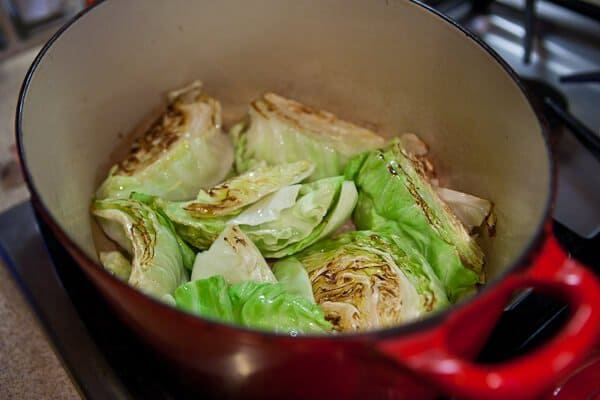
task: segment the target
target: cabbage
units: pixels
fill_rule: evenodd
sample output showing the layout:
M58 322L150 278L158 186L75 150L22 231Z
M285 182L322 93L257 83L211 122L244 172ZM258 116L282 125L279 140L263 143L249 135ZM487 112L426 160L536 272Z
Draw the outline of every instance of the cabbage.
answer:
M253 226L272 221L277 219L282 211L293 206L295 203L301 188L301 184L297 184L284 187L277 191L265 197L244 210L244 211L232 219L228 221L231 224L240 224Z
M132 196L164 214L174 225L179 235L196 248L201 249L207 249L228 224L245 209L267 196L282 189L290 191L287 187L295 184L303 180L313 172L315 166L307 160L299 162L270 167L260 167L239 176L232 177L207 191L202 190L197 196L197 200L182 202L176 202L168 201L158 197L139 193L132 194ZM272 202L274 210L266 211L261 208L255 209L257 215L256 219L268 220L265 213L270 214L271 219L277 216L281 208L280 202ZM241 216L249 219L247 214ZM291 196L286 195L286 200Z
M440 198L425 176L420 163L409 155L404 154L400 145L395 141L384 151L366 153L357 157L350 162L346 171L346 176L354 179L359 191L358 202L353 215L353 220L357 228L385 232L392 232L411 242L416 249L426 258L443 284L451 300L455 300L460 294L472 290L475 284L485 282L483 267L484 257L481 249L453 212Z
M290 279L284 284L279 284L265 260L249 238L235 225L228 225L208 250L197 255L192 274L192 281L179 287L175 292L175 302L177 307L208 318L260 329L293 334L313 332L327 332L331 326L324 318L323 312L311 301L286 289ZM301 287L300 282L295 287Z
M211 187L225 178L233 163L233 147L231 141L221 130L221 110L218 102L202 93L199 81L190 86L171 94L167 110L159 116L141 138L134 142L127 157L112 167L108 176L96 193L96 198L126 198L134 191L162 197L171 200L188 200L194 197L201 188Z
M314 172L314 166L312 162L303 160L296 162L270 167L261 166L235 177L231 178L207 191L201 189L194 201L185 202L182 207L196 217L215 217L234 214L244 207L254 203L265 196L278 190L285 186L301 182Z
M292 179L278 179L279 184L287 184L282 187L272 183L268 192L266 186L258 187L262 181L275 181L275 173L279 168L288 171L294 166L306 165L301 162L265 168L259 168L238 177L232 178L218 187L231 190L227 195L217 195L224 201L210 205L205 201L201 207L198 202L169 202L156 197L134 194L133 196L163 213L170 219L179 235L187 242L199 249L207 249L227 225L238 224L240 229L252 240L265 257L276 258L290 255L333 233L349 218L356 203L358 195L353 182L345 180L343 176L331 177L308 183L297 185L296 182L305 177L308 170ZM253 182L244 188L245 176L253 175ZM220 193L215 188L205 193ZM233 198L241 199L233 207ZM240 187L245 189L233 191L232 187ZM229 214L223 210L228 206Z
M286 292L283 285L276 283L261 283L250 281L229 285L221 274L204 279L192 281L178 288L175 292L175 300L178 308L210 319L237 324L242 326L280 333L284 333L294 336L305 333L328 333L331 329L331 324L325 320L323 312L319 307L303 298Z
M315 302L311 284L307 273L302 264L295 257L289 257L275 262L272 269L272 270L278 282L282 284L290 294L302 297L314 304Z
M357 231L346 233L332 239L322 241L284 261L288 263L298 262L302 264L308 273L315 299L326 314L326 319L333 323L334 330L344 332L361 331L389 327L416 320L449 304L444 288L427 261L409 242L393 234L384 234L368 231Z
M223 231L208 250L197 254L192 273L192 280L204 279L214 275L222 275L228 283L237 283L249 280L257 282L278 282L265 260L251 240L241 231L237 225L229 225Z
M258 329L274 331L278 333L286 333L293 335L305 333L325 333L331 331L331 325L325 318L323 311L316 305L299 296L288 294L282 284L259 283L248 281L231 287L229 293L240 324L244 326L253 327Z
M446 188L436 187L435 189L438 195L450 208L463 224L470 234L477 234L483 226L487 227L489 230L493 230L495 223L495 216L493 213L493 204L488 200L484 199L465 193Z
M278 258L293 254L303 249L334 232L350 217L358 196L353 181L345 181L341 175L337 177L325 178L311 183L303 184L299 192L299 197L293 206L282 211L277 219L254 226L244 225L239 226L250 237L265 256L269 258Z
M312 160L317 164L316 169L310 179L315 180L327 177L341 175L348 160L355 155L364 151L377 149L384 145L384 139L369 130L339 119L329 112L314 109L272 93L268 93L251 103L249 110L249 124L242 123L233 127L230 133L235 143L235 162L237 171L242 172L251 169L258 163L265 161L269 164L279 164L302 160Z
M177 288L174 295L175 299L176 307L194 314L202 316L209 319L218 320L224 322L235 323L236 319L234 315L233 306L228 293L229 285L222 276L213 276L206 279L192 281Z
M182 253L182 248L176 234L170 227L169 223L158 213L139 201L132 199L107 199L103 200L95 200L92 205L92 213L96 218L107 236L119 244L131 257L131 273L128 279L129 285L159 299L166 301L179 285L187 281L187 275L184 265L185 257ZM108 262L105 254L103 262ZM113 262L109 258L108 266Z
M111 251L107 252L100 252L99 255L100 262L106 270L118 278L126 282L128 281L131 274L131 264L129 260L119 251Z

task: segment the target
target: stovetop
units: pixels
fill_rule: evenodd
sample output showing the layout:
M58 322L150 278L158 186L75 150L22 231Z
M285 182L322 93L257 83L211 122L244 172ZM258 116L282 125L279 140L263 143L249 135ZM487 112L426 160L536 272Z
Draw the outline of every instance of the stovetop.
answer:
M600 83L598 79L600 72L600 7L598 3L575 0L496 0L430 0L424 2L436 7L478 36L498 53L515 71L522 78L544 83L556 89L566 101L568 110L600 143ZM592 152L578 141L573 134L562 126L551 126L550 132L553 138L558 169L558 185L555 218L581 236L591 238L600 232L600 160ZM568 77L583 73L595 73L596 81L575 82ZM529 40L527 33L527 2L533 5L532 35ZM531 50L528 63L525 59L525 49L529 41Z

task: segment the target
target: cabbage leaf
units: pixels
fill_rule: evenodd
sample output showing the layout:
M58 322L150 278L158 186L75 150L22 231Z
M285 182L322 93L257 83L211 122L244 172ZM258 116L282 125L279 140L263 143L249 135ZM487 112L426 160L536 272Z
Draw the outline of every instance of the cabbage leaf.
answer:
M107 236L119 244L131 256L131 273L127 280L129 285L140 290L149 295L165 301L180 284L187 282L187 275L184 265L184 257L176 234L162 216L144 204L134 199L106 199L104 200L95 200L92 205L92 213L97 219ZM104 257L105 263L108 258Z
M99 255L100 262L106 270L115 276L123 281L127 282L131 274L131 264L129 260L119 251L110 251L106 252L100 252Z
M333 233L348 220L357 201L358 194L352 181L345 180L343 176L337 176L299 185L295 183L298 179L290 179L281 182L290 185L281 187L276 191L259 196L249 190L244 193L244 206L235 209L226 215L208 213L209 209L205 207L205 214L197 213L189 207L190 202L170 202L152 196L136 195L133 196L163 213L171 220L177 232L186 242L199 249L204 250L208 248L228 225L239 224L239 228L251 239L266 258L277 258L290 255ZM253 172L256 176L252 179L260 180L260 172L265 169L258 169ZM269 167L266 171L274 171L282 166ZM242 177L237 177L225 182L232 182ZM297 177L303 178L304 174Z
M460 294L472 290L475 285L485 281L483 266L484 256L481 249L446 203L441 200L435 189L429 182L418 160L412 159L410 154L405 154L399 143L395 142L383 151L370 152L359 156L350 162L346 171L346 178L353 178L359 191L358 202L353 214L353 221L358 229L382 232L392 232L410 242L427 259L442 282L451 300L455 300Z
M133 192L140 192L176 201L193 199L200 189L213 186L224 179L233 165L234 151L230 138L221 131L221 111L219 102L203 93L199 81L190 86L171 94L167 109L158 117L144 134L134 142L127 157L112 167L109 174L96 193L96 199L113 198L127 198Z
M250 238L243 233L237 225L228 225L221 233L208 250L197 254L194 264L191 279L196 280L207 278L214 275L222 275L228 283L232 284L249 280L257 282L278 282L263 257Z
M365 151L379 148L384 145L384 139L369 130L339 119L331 113L315 109L272 93L268 93L251 103L249 110L249 123L243 122L233 127L230 133L235 145L235 164L238 172L247 171L262 162L273 165L302 160L312 160L317 164L316 169L310 180L316 180L326 177L341 175L348 160L355 155Z
M288 293L299 296L304 298L312 303L316 303L313 295L311 283L305 268L295 257L289 257L278 261L273 264L272 270L278 282L282 284L286 289Z
M276 283L262 283L247 281L231 285L227 283L224 277L219 274L205 279L192 281L178 288L175 292L175 299L177 307L188 312L211 319L257 329L292 335L311 333L328 333L331 329L331 324L325 320L323 311L316 305L299 296L288 293L283 285Z
M392 234L385 234L368 231L355 231L346 233L332 239L321 241L288 259L282 260L287 263L300 262L306 270L310 280L316 303L320 305L336 331L347 332L370 330L389 327L419 319L430 313L444 308L449 304L444 288L426 259L407 240Z

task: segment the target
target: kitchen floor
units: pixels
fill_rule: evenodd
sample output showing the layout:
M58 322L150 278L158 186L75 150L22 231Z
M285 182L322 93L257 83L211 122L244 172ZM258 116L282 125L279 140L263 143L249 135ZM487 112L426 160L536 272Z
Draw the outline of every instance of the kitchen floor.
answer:
M80 399L79 395L52 348L38 320L22 292L7 267L0 257L0 366L0 399L7 399ZM34 48L0 63L0 213L28 198L29 194L20 172L14 138L14 124L16 104L21 84L28 68L40 48Z

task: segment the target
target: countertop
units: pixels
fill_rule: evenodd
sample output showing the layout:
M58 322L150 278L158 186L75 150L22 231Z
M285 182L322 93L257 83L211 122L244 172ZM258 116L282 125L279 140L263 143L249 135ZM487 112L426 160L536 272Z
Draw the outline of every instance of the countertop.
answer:
M0 366L0 399L77 399L81 398L70 378L53 349L39 321L8 268L0 259ZM28 197L27 189L20 175L14 147L14 115L19 89L26 71L39 49L33 49L0 63L0 213Z
M61 364L33 311L5 264L0 260L0 366L0 399L81 399L68 374Z

